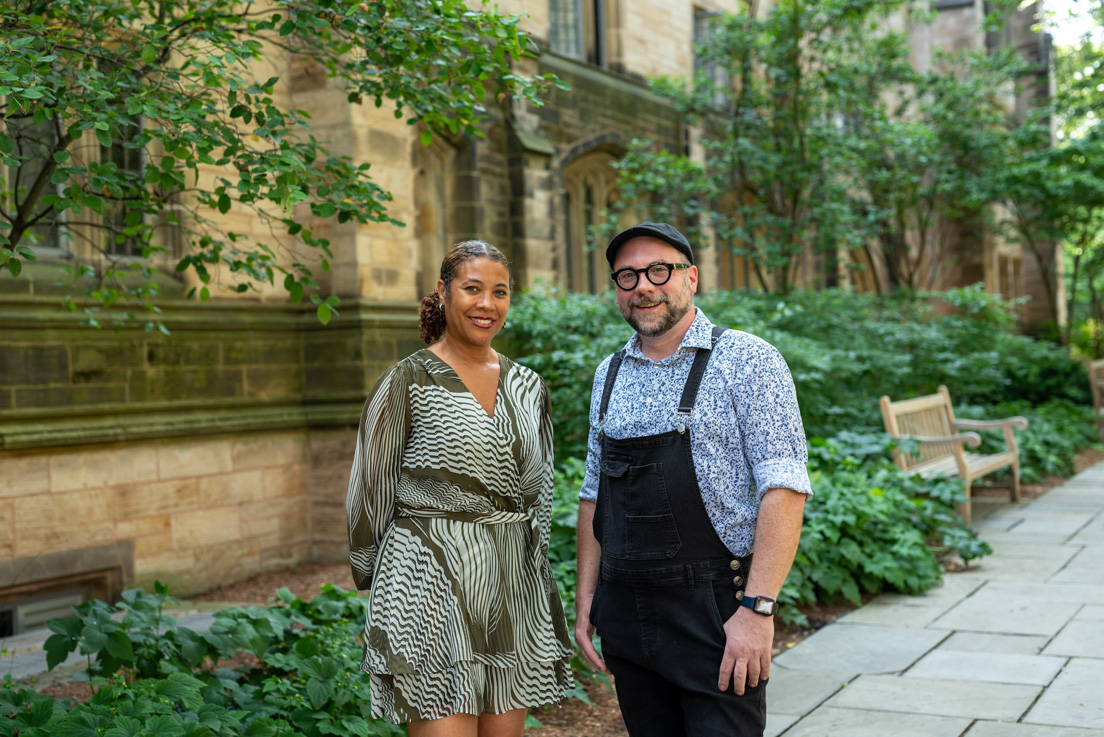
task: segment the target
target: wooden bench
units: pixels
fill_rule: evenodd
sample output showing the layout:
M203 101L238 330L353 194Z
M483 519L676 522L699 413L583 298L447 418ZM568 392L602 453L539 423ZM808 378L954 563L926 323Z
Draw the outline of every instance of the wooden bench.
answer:
M1099 359L1086 362L1093 399L1093 404L1097 415L1104 415L1104 359Z
M970 490L974 480L1005 467L1011 467L1012 478L1011 499L1020 500L1020 489L1018 447L1012 429L1027 429L1027 419L1018 416L996 421L956 420L948 390L941 385L936 394L893 402L886 396L881 397L880 404L886 431L896 439L912 439L919 443L918 456L895 448L893 452L895 463L904 471L927 478L940 475L959 476L965 483L966 501L958 507L966 523L970 522ZM964 448L977 448L982 440L975 430L999 429L1003 431L1006 448L1004 452L992 454L969 453Z

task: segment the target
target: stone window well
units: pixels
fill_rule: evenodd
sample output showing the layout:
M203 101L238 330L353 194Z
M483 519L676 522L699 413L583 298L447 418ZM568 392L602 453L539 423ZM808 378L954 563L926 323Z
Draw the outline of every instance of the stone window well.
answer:
M7 637L44 624L50 619L70 616L72 606L93 598L114 603L124 589L132 583L134 577L133 548L131 540L116 543L0 561L0 637Z

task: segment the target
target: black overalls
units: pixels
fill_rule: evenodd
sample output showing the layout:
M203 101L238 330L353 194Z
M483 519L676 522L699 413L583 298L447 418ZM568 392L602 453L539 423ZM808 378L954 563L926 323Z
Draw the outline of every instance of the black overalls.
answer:
M688 421L712 350L698 347L678 408L678 429L662 434L618 440L606 436L602 430L610 396L624 354L615 354L610 363L599 408L599 437L602 449L601 470L593 528L601 549L600 573L589 618L601 639L603 656L614 675L618 698L631 737L761 736L765 726L765 681L741 695L716 689L725 642L723 623L737 611L751 557L735 558L716 533L703 504L693 463ZM714 346L724 329L715 326L712 337Z

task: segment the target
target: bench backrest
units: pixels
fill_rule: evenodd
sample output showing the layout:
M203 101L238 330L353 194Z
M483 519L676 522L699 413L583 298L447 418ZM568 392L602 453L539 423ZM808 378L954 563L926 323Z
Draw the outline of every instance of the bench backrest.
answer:
M1092 392L1094 408L1099 415L1104 407L1104 359L1097 359L1087 363L1090 384Z
M905 400L891 401L888 396L881 396L880 404L886 431L895 438L905 436L947 437L956 434L954 427L954 416L949 392L945 386L940 386L935 394ZM920 447L918 456L897 449L893 451L895 463L903 470L907 470L922 463L954 454L954 443L936 443Z

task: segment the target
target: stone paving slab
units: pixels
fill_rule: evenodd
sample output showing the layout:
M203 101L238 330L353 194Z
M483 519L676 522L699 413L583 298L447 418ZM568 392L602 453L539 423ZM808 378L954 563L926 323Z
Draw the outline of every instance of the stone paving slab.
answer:
M992 516L982 519L976 519L976 514L972 525L983 539L988 539L988 534L998 532L1006 532L1023 521L1024 517L1022 515L1008 516Z
M1104 585L1104 568L1072 568L1066 567L1045 579L1048 583L1071 584L1081 584Z
M1097 519L1082 529L1070 539L1070 543L1077 544L1099 546L1104 545L1104 521Z
M1104 606L1098 605L1087 605L1081 609L1075 617L1075 620L1104 621Z
M893 713L881 711L823 707L802 720L785 732L785 737L960 737L970 724L969 718L954 718L926 715Z
M785 732L793 724L800 718L796 716L775 714L768 711L764 733L764 737L777 737Z
M1079 556L1083 549L1079 547L1066 544L1029 544L1008 541L1000 542L987 541L994 550L992 557L1008 558L1051 559L1060 559L1066 563Z
M941 647L928 654L905 673L908 677L932 680L965 681L1027 685L1046 686L1055 678L1067 661L1066 657L987 652L973 652L950 650Z
M1077 550L1077 554L1070 559L1066 567L1070 569L1079 570L1104 568L1104 548L1097 546L1090 546L1078 547L1071 545L1065 547Z
M1024 586L1017 586L1014 591L1003 590L1000 583L987 585L934 622L932 626L945 629L1012 634L1052 636L1058 632L1061 628L1080 608L1077 604L1068 603L1062 598L1037 596L1034 586L1030 597Z
M1050 512L1037 509L1032 509L1029 517L1025 518L1023 522L1011 530L1018 534L1057 534L1074 535L1091 522L1096 515L1096 512Z
M990 543L1003 543L1007 542L1014 543L1052 545L1060 545L1069 542L1072 536L1071 534L1056 532L1046 532L1020 533L1016 527L1008 531L981 533L981 538Z
M827 706L889 711L952 717L1016 720L1029 709L1042 689L1035 686L1001 684L961 681L937 681L899 676L877 675L863 675L827 702Z
M858 624L877 624L910 627L925 627L961 600L978 589L984 582L957 575L944 577L942 585L923 594L914 596L901 594L882 594L839 619L839 623Z
M986 653L1002 653L1032 655L1037 655L1045 648L1049 641L1049 637L1041 636L1019 635L1009 635L989 633L967 632L957 632L940 646L940 650Z
M996 582L987 585L983 591L989 590L1012 599L1028 598L1046 607L1054 606L1061 602L1066 602L1074 605L1095 604L1104 605L1104 585L1059 583L1049 583L1033 584L1028 587L1024 585L1014 585L1003 582Z
M768 714L775 714L799 717L808 713L846 686L847 680L841 678L839 672L828 672L793 670L777 666L777 658L772 665L767 694Z
M900 595L878 596L861 607L850 612L836 621L842 624L856 624L879 625L918 628L923 628L928 626L948 610L954 604L945 604L933 605L918 597L911 601L914 597L895 598Z
M1023 719L1027 723L1080 727L1104 730L1104 660L1074 658Z
M1074 619L1066 625L1043 651L1043 655L1074 656L1089 658L1104 658L1104 626L1098 621ZM1104 695L1104 682L1101 682L1101 694Z
M1051 557L1034 559L1030 558L989 556L976 561L971 561L970 567L954 575L958 576L997 581L1045 581L1059 573L1066 564L1066 560L1076 552L1072 549L1067 559Z
M835 623L819 630L791 650L778 656L774 662L786 669L837 672L845 681L859 673L882 673L902 671L940 643L950 633L939 630L873 625Z
M967 734L967 737L1104 737L1104 730L1091 730L1076 728L1034 725L1019 723L984 721L977 721Z

